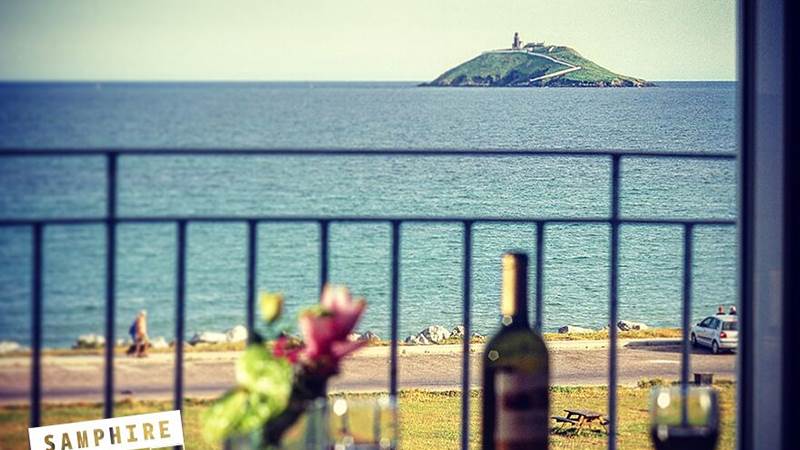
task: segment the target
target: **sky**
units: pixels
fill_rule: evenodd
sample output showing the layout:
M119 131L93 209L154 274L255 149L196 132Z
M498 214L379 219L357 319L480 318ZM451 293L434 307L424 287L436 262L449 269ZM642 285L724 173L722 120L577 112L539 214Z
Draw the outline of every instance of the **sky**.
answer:
M653 80L734 80L736 75L736 0L390 0L160 0L0 0L0 80L237 80L426 81L488 49L509 47L515 30L523 40L570 46L591 60L618 73Z

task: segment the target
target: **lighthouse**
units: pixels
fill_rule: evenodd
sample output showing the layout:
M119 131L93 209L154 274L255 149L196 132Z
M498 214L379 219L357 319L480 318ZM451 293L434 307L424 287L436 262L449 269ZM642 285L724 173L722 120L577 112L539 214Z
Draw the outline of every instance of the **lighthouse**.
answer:
M519 50L521 47L521 43L518 32L515 32L514 35L512 45L512 50Z

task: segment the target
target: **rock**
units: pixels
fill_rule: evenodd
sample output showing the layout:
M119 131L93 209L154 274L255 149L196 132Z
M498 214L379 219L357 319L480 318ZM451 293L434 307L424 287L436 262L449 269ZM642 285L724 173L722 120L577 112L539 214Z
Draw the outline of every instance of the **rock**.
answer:
M403 341L407 344L418 345L428 345L433 344L426 337L421 334L420 334L413 336L409 336Z
M456 338L463 338L464 336L464 332L465 330L463 326L455 326L451 332L451 336L449 337Z
M487 341L487 336L481 334L474 331L471 335L471 342L473 342L482 343Z
M589 333L594 332L594 330L586 328L576 326L572 325L566 325L558 329L558 333L562 334L575 333Z
M5 354L21 350L23 349L21 345L14 341L0 341L0 354Z
M447 329L441 326L433 325L426 328L417 335L425 338L429 341L436 344L440 344L450 338L451 334Z
M159 337L150 341L151 347L151 348L156 349L165 349L170 347L170 345L166 340L164 337Z
M620 331L643 330L649 329L649 327L642 323L621 320L617 322L617 326Z
M369 343L378 342L381 340L379 336L371 331L367 331L357 339L359 340L357 341L371 342Z
M105 346L105 337L94 333L90 333L79 336L73 348L79 349L84 348L99 348Z
M225 333L213 332L201 332L195 334L189 341L190 344L194 345L202 343L223 343L228 342L228 338Z
M361 340L362 334L355 332L351 332L353 333L348 334L347 339L352 342L356 342Z
M248 332L247 328L241 325L238 325L230 329L225 332L226 341L230 343L234 343L247 341L248 337Z

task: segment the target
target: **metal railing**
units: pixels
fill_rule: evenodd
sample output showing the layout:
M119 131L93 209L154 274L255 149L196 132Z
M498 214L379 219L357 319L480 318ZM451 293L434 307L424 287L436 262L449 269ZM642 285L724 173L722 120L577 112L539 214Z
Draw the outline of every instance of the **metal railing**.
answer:
M329 229L332 222L385 223L391 226L390 324L391 338L388 392L394 397L398 391L397 373L401 226L406 223L457 223L463 227L462 317L465 337L471 336L471 317L472 230L475 223L504 223L529 224L536 229L535 261L535 329L541 330L542 320L545 226L558 223L608 224L610 228L609 313L610 319L608 389L608 449L616 449L617 423L617 337L620 226L629 224L681 226L683 230L682 351L680 382L685 387L689 382L692 245L694 229L698 226L735 226L737 221L728 219L666 219L628 218L620 216L620 165L624 158L735 160L737 156L731 153L537 150L323 150L280 150L132 149L110 150L60 149L56 150L0 150L0 157L61 157L100 156L106 158L106 214L102 217L69 217L38 219L0 218L0 227L29 226L32 232L32 289L30 426L39 426L41 419L41 388L43 233L46 226L84 224L105 224L106 238L104 416L113 416L114 398L115 289L116 226L125 223L175 223L177 229L176 274L174 408L181 409L183 405L183 360L186 284L186 262L187 224L191 222L233 222L247 224L247 333L252 339L255 322L257 226L264 222L318 223L320 236L320 287L328 280L329 246ZM605 217L464 217L409 216L401 217L267 215L263 216L119 216L117 210L118 160L125 156L140 157L149 155L164 155L202 157L208 156L297 157L311 156L333 158L344 156L374 157L380 156L438 158L448 156L482 157L577 157L606 158L610 166L610 214ZM469 449L470 385L470 339L463 339L461 386L461 449Z

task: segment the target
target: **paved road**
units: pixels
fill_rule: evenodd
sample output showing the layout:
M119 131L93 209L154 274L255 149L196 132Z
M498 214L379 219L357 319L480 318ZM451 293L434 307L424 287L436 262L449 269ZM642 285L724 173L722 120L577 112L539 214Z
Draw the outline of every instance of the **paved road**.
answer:
M581 69L582 67L578 66L574 66L567 69L562 70L544 75L539 77L533 78L529 80L531 82L559 76Z
M580 67L555 58L548 55L532 52L528 52L528 54L542 58L547 59L551 61L571 68Z
M547 59L555 63L563 65L572 68L579 67L545 54L538 53L525 50L516 50L507 49L503 50L493 50L484 53L521 53L542 58Z
M529 80L531 82L547 79L563 75L582 69L582 67L574 65L544 54L526 51L524 50L496 50L489 53L523 53L529 55L546 59L558 64L566 66L568 68L562 70L546 74Z
M103 360L100 356L45 357L43 361L43 395L46 402L102 401ZM459 346L400 347L399 368L400 389L414 388L440 390L460 389L462 360ZM551 343L552 384L561 385L607 385L608 351L605 341L569 341ZM118 358L115 367L115 391L118 399L172 399L174 361L171 354L154 354L145 359ZM619 380L621 384L634 384L642 378L678 378L680 371L680 346L673 341L661 341L657 346L638 341L621 341L619 351ZM185 396L190 397L216 396L234 384L233 362L237 356L236 352L185 353ZM388 347L366 349L346 362L342 374L331 385L331 390L366 391L386 391L388 384ZM0 358L0 405L27 402L29 388L29 358ZM731 379L735 377L735 354L713 355L704 350L695 350L692 356L692 371L713 373L719 378ZM480 346L476 346L470 356L472 386L480 385Z

